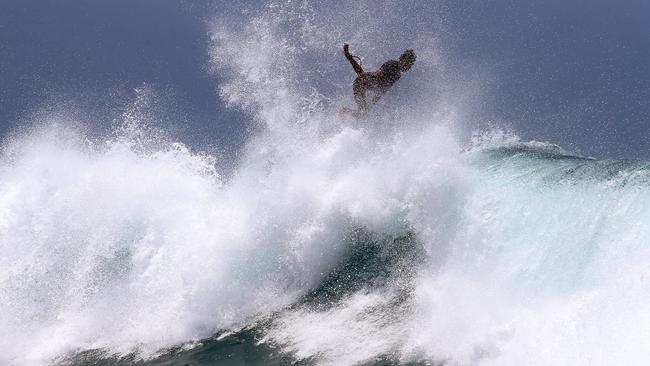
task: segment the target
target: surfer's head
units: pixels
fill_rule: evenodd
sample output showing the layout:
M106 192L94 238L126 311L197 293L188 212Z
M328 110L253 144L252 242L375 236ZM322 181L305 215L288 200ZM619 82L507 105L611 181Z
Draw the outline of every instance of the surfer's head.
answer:
M410 69L413 65L415 63L416 57L415 52L411 49L407 49L407 50L403 52L399 59L399 66L401 71L406 71Z
M416 57L415 53L412 49L408 49L400 56L399 61L399 67L401 71L406 71L410 69L413 65L415 63Z

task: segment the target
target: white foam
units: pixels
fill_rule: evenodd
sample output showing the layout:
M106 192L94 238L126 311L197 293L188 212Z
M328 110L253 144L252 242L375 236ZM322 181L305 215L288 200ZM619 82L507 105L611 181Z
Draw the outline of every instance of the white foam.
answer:
M417 97L379 106L381 113L363 122L341 121L334 111L343 97L325 97L312 82L315 66L331 77L325 58L315 65L301 61L339 46L342 26L366 50L376 43L397 49L379 28L357 29L331 14L321 19L303 2L298 7L272 4L248 21L224 20L212 30L210 55L219 74L222 98L249 111L256 133L249 138L239 164L225 182L218 175L218 160L152 134L137 113L125 112L123 129L104 144L90 144L81 133L61 125L38 129L5 142L0 171L0 362L11 364L44 364L71 351L100 348L119 353L138 351L145 358L170 345L188 343L282 308L316 285L338 260L349 228L360 224L377 233L415 232L427 252L427 264L417 273L411 298L394 313L389 310L395 288L358 292L327 311L315 312L302 308L282 312L265 338L301 358L315 357L321 364L355 364L386 355L405 361L425 359L461 365L580 364L646 364L649 323L647 297L648 187L625 182L642 171L608 179L556 180L554 174L573 163L513 160L511 165L472 160L480 150L461 155L456 136L462 109L433 89L431 64L424 59L399 82L408 86L410 74L428 82L410 84ZM355 8L341 14L369 17L370 6L355 1ZM438 52L421 39L416 49L433 58ZM374 48L374 57L394 57Z
M425 192L438 185L451 192L455 187L436 175L449 174L458 149L447 127L433 127L416 137L402 134L384 136L369 134L363 129L338 126L326 132L313 126L341 123L324 113L308 116L313 125L299 124L307 117L286 104L293 100L288 89L284 100L262 105L258 118L275 120L249 141L241 163L226 183L216 175L215 157L193 153L182 144L170 144L150 134L133 113L125 113L125 127L103 145L88 143L83 135L60 124L37 129L8 141L0 170L0 269L3 300L0 318L2 361L11 364L42 364L73 351L98 348L121 354L136 351L145 358L165 347L190 342L281 308L315 285L337 260L343 248L343 239L352 225L363 225L380 232L405 230L408 212L440 208L449 202L449 195L429 196ZM436 156L424 163L413 157L425 155ZM277 88L276 82L265 87Z
M570 176L576 165L596 163L576 160L510 159L504 162L487 159L475 161L483 148L519 145L552 153L567 153L553 145L542 143L521 143L516 135L498 131L485 134L477 141L481 146L459 156L454 135L448 127L462 114L451 108L449 114L403 113L397 120L371 118L357 143L372 153L346 152L343 166L355 166L352 181L363 182L364 186L345 185L351 194L343 197L351 214L375 231L413 228L429 254L429 264L419 272L413 297L398 321L386 320L391 314L374 311L390 302L390 294L359 292L332 309L320 312L298 309L284 313L268 333L268 338L303 359L314 357L319 363L341 365L368 362L383 354L407 361L424 359L460 365L581 364L646 364L649 358L642 351L648 341L647 296L647 237L648 197L643 179L646 171L624 172L607 179L600 176ZM265 20L282 24L288 17L282 9ZM308 16L309 29L330 29L325 25ZM376 33L372 27L360 37L370 40ZM284 75L287 88L292 88L291 75ZM283 124L282 131L294 130L292 124ZM329 16L331 27L343 25ZM288 34L280 31L268 33L275 36ZM447 105L434 98L436 107ZM307 46L315 43L312 35Z

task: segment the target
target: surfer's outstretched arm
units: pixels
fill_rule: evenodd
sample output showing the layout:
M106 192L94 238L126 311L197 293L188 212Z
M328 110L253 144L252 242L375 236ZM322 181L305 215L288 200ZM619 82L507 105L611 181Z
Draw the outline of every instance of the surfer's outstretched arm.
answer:
M361 66L354 58L350 53L349 50L349 45L346 43L344 43L343 48L344 54L345 56L352 66L354 70L357 74L361 74L364 72Z

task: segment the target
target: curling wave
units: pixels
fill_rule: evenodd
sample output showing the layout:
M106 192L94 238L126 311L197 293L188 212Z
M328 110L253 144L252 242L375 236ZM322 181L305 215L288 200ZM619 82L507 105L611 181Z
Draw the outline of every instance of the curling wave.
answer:
M306 364L329 365L386 364L513 365L647 364L650 248L648 163L643 161L602 161L576 156L551 144L528 142L494 131L480 136L468 147L463 141L462 105L438 89L435 39L413 37L422 55L413 71L412 94L399 89L363 124L340 120L335 111L349 86L323 84L332 75L327 60L343 28L357 45L383 41L370 18L368 28L357 29L343 19L351 14L367 16L358 3L337 14L323 13L307 4L270 4L260 12L216 21L211 30L210 56L223 99L248 113L252 134L231 171L215 157L193 151L190 145L171 143L141 124L137 113L128 113L113 135L98 142L61 122L4 139L0 163L0 361L4 364L163 363L180 362L203 364L226 359L243 364ZM383 21L381 29L401 29L401 19ZM308 58L323 60L317 73L306 68ZM399 14L402 2L386 5Z

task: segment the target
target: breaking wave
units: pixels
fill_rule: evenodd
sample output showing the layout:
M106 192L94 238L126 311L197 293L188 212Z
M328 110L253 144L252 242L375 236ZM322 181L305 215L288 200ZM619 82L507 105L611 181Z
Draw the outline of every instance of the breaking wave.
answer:
M101 141L88 139L82 132L57 121L4 139L0 166L0 360L6 364L82 364L100 361L111 364L208 363L229 360L235 364L306 364L329 365L384 364L515 365L647 364L649 273L649 163L642 161L601 161L580 157L548 143L522 142L514 135L492 130L463 143L462 101L454 102L437 73L435 38L415 37L413 48L422 52L415 69L399 82L415 92L397 88L366 122L343 120L335 113L339 105L350 102L347 82L331 83L336 56L330 53L343 37L381 59L369 45L380 38L371 22L368 29L358 30L345 20L365 9L358 4L337 15L307 5L273 5L242 19L217 20L212 26L210 52L222 99L247 112L253 132L232 171L219 159L163 137L144 124L136 109L127 111L114 134ZM138 90L134 106L146 105L147 90ZM398 38L384 48L394 56L401 42ZM400 26L386 21L382 29Z

